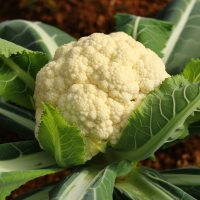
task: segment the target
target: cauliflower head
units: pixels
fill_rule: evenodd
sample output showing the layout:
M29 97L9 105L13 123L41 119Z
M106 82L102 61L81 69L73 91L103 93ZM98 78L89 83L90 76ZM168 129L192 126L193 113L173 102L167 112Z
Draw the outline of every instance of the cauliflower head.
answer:
M82 37L77 41L66 44L58 48L52 61L44 66L37 75L35 92L34 96L36 105L36 121L37 125L36 132L37 133L42 111L42 102L47 102L57 108L68 122L73 123L80 129L82 134L87 137L94 138L99 141L107 141L112 144L116 143L127 120L130 114L147 94L158 86L166 78L170 76L165 72L165 67L161 59L152 51L123 32L117 32L108 35L101 33L95 33L87 37Z

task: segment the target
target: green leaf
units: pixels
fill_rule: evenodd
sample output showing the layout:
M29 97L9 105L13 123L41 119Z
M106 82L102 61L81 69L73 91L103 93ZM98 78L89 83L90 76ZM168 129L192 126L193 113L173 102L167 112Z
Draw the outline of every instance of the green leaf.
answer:
M200 17L199 13L200 7L200 0L175 0L177 1L172 1L171 5L166 8L163 19L175 25L172 33L166 44L166 48L162 51L164 55L163 60L166 63L167 71L171 73L178 73L182 70L184 65L192 58L199 58L200 56L199 52L200 52L199 36L200 34Z
M34 137L34 130L35 124L34 113L30 111L16 106L4 101L0 101L0 127L3 127L8 130L18 133L18 137L19 135L21 139L33 139Z
M47 104L43 104L43 109L44 109L38 134L39 141L41 145L44 149L46 151L53 155L58 165L68 167L77 165L82 164L86 161L85 152L85 140L81 133L81 131L74 125L67 123L59 112L51 106Z
M148 48L152 49L154 51L161 57L162 57L162 51L165 46L166 42L168 39L170 35L170 33L172 29L172 25L169 23L164 21L148 18L136 16L128 14L116 14L115 18L116 20L116 30L119 31L123 31L130 35L135 39L142 43Z
M7 21L0 23L0 37L4 39L8 40L24 47L35 51L41 51L46 53L49 59L52 59L57 48L57 47L67 43L75 40L73 37L62 31L57 28L54 27L41 22L33 22L25 20L9 20L11 21Z
M185 67L182 74L183 74L184 77L192 83L200 82L200 60L198 59L192 59Z
M167 181L175 185L184 186L200 186L200 168L185 168L181 169L176 169L166 170L162 171L162 177Z
M47 63L47 59L44 53L38 52L34 52L26 49L8 41L0 39L0 95L6 99L19 105L28 108L33 108L32 102L32 98L34 90L35 84L35 78L38 71Z
M192 83L196 83L200 82L200 60L198 59L192 59L185 67L182 73L183 76ZM189 121L187 126L189 126L189 124L191 124L189 128L190 132L190 134L197 133L199 133L200 119L200 108L198 108L192 117L190 117Z
M28 53L32 51L27 50L24 48L8 41L3 39L0 39L0 55L6 57L4 58L9 58L11 55L15 55L19 53L21 54L25 51L29 52Z
M91 166L84 168L81 170L79 170L71 175L72 176L67 177L65 181L55 188L50 192L50 200L63 200L67 199L80 200L112 200L113 190L116 177L119 176L119 172L123 174L127 174L130 170L131 168L131 164L125 161L118 164L114 164L110 165L103 169L98 168L100 167Z
M198 199L200 199L200 168L185 168L183 169L175 169L162 171L162 175L163 179L164 179L172 184L173 184L179 187L194 197Z
M49 155L40 149L36 141L25 141L23 142L16 142L12 143L0 144L0 152L5 152L0 154L0 173L7 172L16 171L27 170L31 170L50 167L54 165L55 165L55 160Z
M150 169L141 167L143 168L133 169L133 171L128 176L123 179L121 179L117 180L115 186L121 193L125 195L129 198L135 200L156 200L160 199L165 200L175 200L179 199L184 200L197 200L179 188L173 185L162 179L162 178L159 173Z
M3 144L0 144L0 152L5 152L0 154L0 186L1 190L0 195L0 199L5 199L5 197L9 195L12 191L32 179L48 174L56 172L61 169L51 169L55 164L54 159L40 149L38 145L35 141L27 141L25 142L19 142ZM43 168L49 168L47 169L41 169Z
M124 129L121 137L118 142L114 147L117 150L115 151L110 150L111 156L120 159L127 159L137 161L142 160L149 157L166 142L175 140L181 138L185 135L185 123L188 123L188 118L199 108L200 104L200 83L191 84L181 76L176 76L167 79L162 83L160 87L149 94L138 107L131 115L129 119L127 124ZM183 136L181 133L181 128L183 131Z
M60 171L57 169L39 169L37 170L28 170L22 171L24 170L9 172L4 172L0 173L0 189L1 187L0 199L5 199L12 191L16 189L20 186L31 180L41 176L54 173Z
M151 22L152 18L143 18L130 15L126 14L118 14L116 17L117 28L116 26L117 31L123 31L127 33L132 36L145 45L147 42L147 47L155 51L159 55L163 55L163 60L166 65L167 71L172 74L176 74L181 72L186 63L192 58L199 58L200 46L199 42L200 28L200 17L199 13L200 7L200 0L176 0L171 3L165 10L162 14L162 18L164 21L153 19L155 21ZM171 27L167 28L167 23L174 25L172 32L170 34L170 28ZM139 30L142 25L142 31Z

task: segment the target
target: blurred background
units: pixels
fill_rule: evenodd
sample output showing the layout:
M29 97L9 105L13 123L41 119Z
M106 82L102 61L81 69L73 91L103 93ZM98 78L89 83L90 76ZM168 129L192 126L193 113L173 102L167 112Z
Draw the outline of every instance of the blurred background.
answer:
M170 2L171 0L106 0L6 0L0 0L0 21L19 18L31 20L35 21L39 20L56 26L60 28L78 39L81 35L82 36L88 35L94 32L101 32L108 33L114 31L114 17L115 13L120 12L143 16L154 16Z

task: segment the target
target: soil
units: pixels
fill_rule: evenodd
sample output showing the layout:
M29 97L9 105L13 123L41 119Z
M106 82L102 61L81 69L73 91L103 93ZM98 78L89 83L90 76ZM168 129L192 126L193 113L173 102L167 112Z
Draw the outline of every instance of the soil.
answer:
M114 17L115 13L119 12L123 12L143 16L153 16L165 6L171 0L150 0L99 0L35 0L10 0L8 1L0 0L0 21L11 19L21 18L35 21L38 20L54 25L64 30L70 34L77 38L81 36L88 35L94 32L101 32L108 33L114 31Z
M171 1L169 0L150 0L94 0L33 0L10 0L8 1L0 0L0 21L21 18L35 21L39 20L56 26L67 32L77 38L96 32L101 32L108 33L114 31L114 17L115 13L120 12L129 13L142 16L153 16ZM161 150L156 153L157 161L148 160L141 162L141 164L160 170L164 169L184 167L195 165L200 166L200 136L198 135L186 141L186 140L166 150ZM69 174L69 170L64 170L63 172L38 178L25 184L11 194L12 195L6 199L11 200L20 195L44 185L54 183L59 181ZM0 131L0 143L2 143L20 140L14 133L10 133L2 129Z

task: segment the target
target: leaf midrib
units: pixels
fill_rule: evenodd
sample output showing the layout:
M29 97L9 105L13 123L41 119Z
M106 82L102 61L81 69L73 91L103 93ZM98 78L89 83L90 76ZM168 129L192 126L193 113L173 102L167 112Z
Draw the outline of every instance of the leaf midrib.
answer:
M188 4L186 9L184 13L180 18L179 22L178 23L175 27L171 35L166 44L166 46L163 50L162 52L164 56L163 59L164 63L167 63L172 52L173 52L174 48L176 45L178 41L178 39L183 31L185 26L186 25L188 21L188 17L191 13L196 3L196 0L190 0L192 1Z
M188 104L187 105L181 112L177 114L174 118L170 119L170 122L165 125L159 132L155 133L153 137L152 137L142 146L138 149L134 151L128 151L124 152L115 150L113 153L111 152L115 158L121 158L130 160L135 161L139 161L147 158L151 155L159 148L163 145L164 141L165 141L173 134L177 127L177 122L181 123L185 123L184 122L191 114L190 110L193 111L199 106L200 106L200 91L199 94ZM149 147L154 147L153 148L151 148L151 152L149 151L150 149ZM199 86L198 84L198 88L199 90Z
M185 186L183 185L189 186L187 185L194 186L199 186L200 181L200 177L199 175L191 174L193 175L185 174L172 174L164 173L161 175L165 178L164 179L173 184L178 185Z
M25 155L19 155L18 157L8 160L0 160L0 172L7 172L25 170L31 170L43 168L48 167L55 165L55 162L53 158L51 157L46 153L42 151L40 152L38 152Z
M45 46L47 51L49 52L48 55L49 59L52 59L54 55L55 51L58 47L57 43L53 40L47 32L38 25L39 22L29 22L24 20L23 22L29 26L34 29L39 38L43 41L44 46Z
M1 58L4 62L6 65L7 66L14 71L21 80L33 91L34 91L35 85L35 81L33 77L28 73L23 70L22 69L21 67L10 58L7 58L3 56L1 56Z

